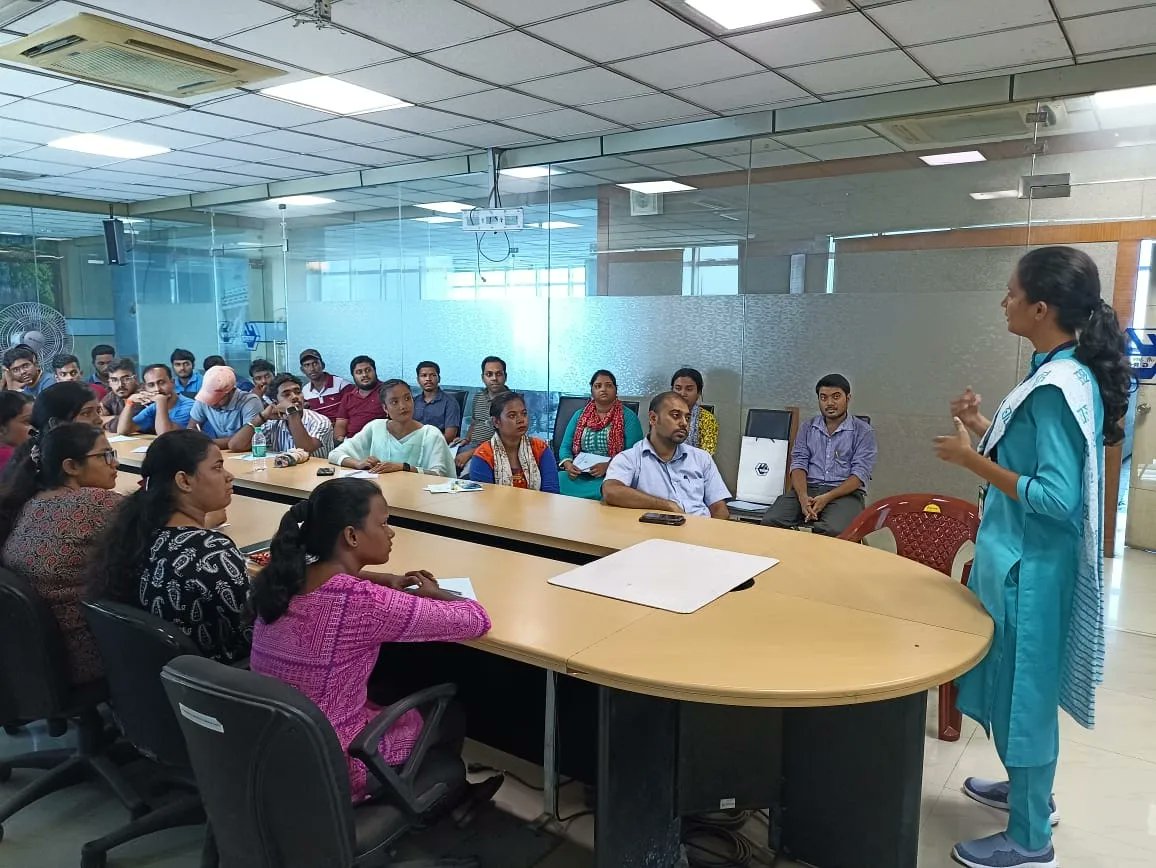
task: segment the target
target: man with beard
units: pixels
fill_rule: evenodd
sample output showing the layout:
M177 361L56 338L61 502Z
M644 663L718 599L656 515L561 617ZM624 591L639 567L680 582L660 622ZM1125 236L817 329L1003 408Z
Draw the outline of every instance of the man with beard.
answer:
M822 378L815 387L821 413L799 428L791 455L791 490L778 498L762 519L764 525L783 528L795 527L805 522L819 535L837 536L844 531L865 506L865 485L870 479L877 455L876 435L868 422L848 414L851 389L848 379L841 374L831 374Z
M375 361L369 356L361 355L354 358L350 364L350 370L353 381L353 388L346 389L341 395L333 428L333 436L336 443L340 443L362 430L370 421L387 418L380 396L381 383L378 378Z
M649 412L650 431L647 437L614 457L606 473L602 489L603 500L607 505L716 518L729 520L726 502L731 495L709 453L685 443L688 435L691 411L684 398L675 391L658 394L650 403Z

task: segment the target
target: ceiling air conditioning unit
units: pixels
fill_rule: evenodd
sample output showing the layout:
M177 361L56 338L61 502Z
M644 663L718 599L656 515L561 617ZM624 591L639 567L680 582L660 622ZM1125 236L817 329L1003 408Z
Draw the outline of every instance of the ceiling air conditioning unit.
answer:
M965 112L899 119L871 125L876 131L896 144L909 149L960 145L1003 140L1031 136L1036 125L1027 119L1029 114L1037 110L1034 102ZM1067 107L1061 102L1041 106L1040 110L1046 113L1048 134L1053 134L1068 125Z
M90 14L81 14L0 47L0 60L6 60L97 83L161 96L182 97L209 93L282 75L284 71L233 57Z
M659 215L663 213L663 193L644 193L634 190L630 190L630 215L634 217Z

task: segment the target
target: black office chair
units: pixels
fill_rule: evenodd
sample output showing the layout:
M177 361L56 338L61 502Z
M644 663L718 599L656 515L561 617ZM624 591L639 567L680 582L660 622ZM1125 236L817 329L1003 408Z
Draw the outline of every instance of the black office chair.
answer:
M466 403L469 392L466 390L448 390L443 390L445 394L452 398L458 403L461 417L463 423L461 427L463 431L466 426L467 417L466 410Z
M871 416L867 415L856 415L856 418L861 419L869 425L871 424Z
M23 577L0 567L0 698L0 707L6 720L50 721L50 734L62 736L69 721L76 726L77 745L76 749L50 750L9 758L0 762L0 781L8 780L14 767L46 770L0 806L0 824L31 803L60 789L93 778L103 780L135 818L148 811L148 806L120 771L109 752L104 723L97 706L108 697L104 681L74 688L69 679L65 646L58 623L49 608Z
M792 417L792 411L784 409L749 409L744 434L746 436L778 440L789 440Z
M161 684L160 673L165 664L178 656L199 653L195 643L173 624L136 608L108 601L84 602L81 609L95 638L105 669L113 714L129 743L158 766L153 782L187 792L96 841L86 843L82 849L82 868L103 868L109 850L139 837L169 828L204 823L205 816L182 733ZM218 864L209 835L201 858L204 868Z
M631 401L627 400L622 402L624 407L630 410L637 415L639 414L640 401Z
M580 412L590 400L590 396L583 396L561 395L559 401L555 421L552 445L555 456L559 456L563 437L567 426L576 413Z
M716 406L712 404L708 404L700 402L700 406L705 410L711 412L713 415Z
M161 680L182 728L223 865L250 868L357 868L381 863L397 840L419 822L452 803L466 788L465 769L459 756L429 747L433 734L455 691L449 684L420 691L383 710L352 743L349 753L364 762L381 789L370 801L352 804L347 764L329 721L311 701L281 681L192 656L181 656L164 667ZM383 734L408 710L419 708L426 723L410 757L401 769L390 768L376 750ZM477 859L442 860L395 864L393 868L480 868Z

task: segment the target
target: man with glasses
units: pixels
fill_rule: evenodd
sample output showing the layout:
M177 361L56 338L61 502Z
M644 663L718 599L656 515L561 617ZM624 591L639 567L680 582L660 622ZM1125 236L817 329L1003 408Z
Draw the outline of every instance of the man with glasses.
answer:
M138 433L161 434L186 428L195 402L186 396L178 393L169 367L162 364L154 364L145 368L142 375L144 389L136 392L129 397L118 419L117 432L122 435Z
M42 370L37 353L30 347L24 344L20 344L9 349L3 354L2 361L10 388L19 390L34 397L56 383L55 377Z
M115 433L118 429L120 417L125 409L126 403L139 389L136 373L136 365L132 359L123 358L113 362L109 369L109 392L100 402L101 419L104 430Z

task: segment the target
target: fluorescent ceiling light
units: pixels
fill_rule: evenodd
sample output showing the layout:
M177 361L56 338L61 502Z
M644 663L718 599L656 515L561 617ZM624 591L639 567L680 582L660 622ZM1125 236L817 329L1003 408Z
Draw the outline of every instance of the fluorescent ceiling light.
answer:
M554 230L576 228L580 228L580 224L564 221L545 221L547 222L532 223L527 225L531 228L537 229Z
M426 217L411 218L417 221L432 224L460 223L460 218L457 218L445 216L430 216Z
M69 240L67 237L62 237L36 236L36 240L40 241L55 242L61 242Z
M1003 190L983 192L973 192L969 194L971 198L981 201L1000 199L1015 199L1019 198L1019 192L1016 188L1011 190Z
M940 166L987 161L982 153L978 151L965 151L923 156L919 158L929 166Z
M1114 109L1156 104L1156 85L1148 86L1109 91L1094 93L1094 100L1097 107L1104 109Z
M822 11L816 0L687 0L687 4L723 27L731 30L803 16L816 14Z
M643 193L649 194L675 192L694 190L698 188L670 180L657 181L626 183L618 184L617 186Z
M456 202L434 202L430 203L417 204L416 207L448 214L459 214L465 211L474 209L475 206Z
M326 76L322 76L260 90L262 94L276 99L341 115L354 115L406 107L412 104L388 95L341 80Z
M559 175L564 173L560 170L543 166L530 166L526 167L519 167L500 170L500 174L521 179L535 179L553 175Z
M89 264L98 265L102 265L106 264L105 260L97 259L88 259L87 262Z
M335 200L324 197L308 195L298 195L296 196L281 197L268 200L270 204L280 205L309 206L315 206L333 204Z
M164 154L170 152L170 148L96 134L88 133L74 135L54 140L48 143L49 147L123 159L134 159Z

